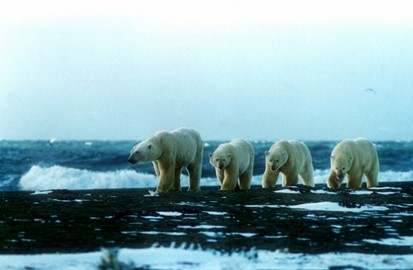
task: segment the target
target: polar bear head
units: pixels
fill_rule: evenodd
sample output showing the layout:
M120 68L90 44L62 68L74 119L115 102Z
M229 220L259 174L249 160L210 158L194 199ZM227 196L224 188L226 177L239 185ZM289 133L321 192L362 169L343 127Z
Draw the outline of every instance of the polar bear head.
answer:
M353 159L352 156L343 153L339 155L332 155L331 158L331 168L334 173L335 173L337 180L342 181L350 169L351 168Z
M161 146L159 142L156 138L152 137L152 138L147 139L136 145L132 148L128 161L129 163L134 164L141 162L154 161L159 159L162 153L162 151Z
M232 155L227 151L224 150L226 149L217 149L214 153L210 153L209 156L211 165L218 169L222 171L223 170L230 164Z
M269 149L271 150L265 152L266 158L266 163L269 168L273 171L277 171L278 170L287 162L288 158L288 154L286 150L284 149L279 148L275 148L273 149Z

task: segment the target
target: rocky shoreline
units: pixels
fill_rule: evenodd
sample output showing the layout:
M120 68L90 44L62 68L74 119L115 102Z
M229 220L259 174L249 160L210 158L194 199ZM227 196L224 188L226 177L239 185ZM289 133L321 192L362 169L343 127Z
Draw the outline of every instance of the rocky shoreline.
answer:
M413 182L381 183L381 188L353 190L343 189L335 191L326 189L324 185L317 185L315 189L301 186L282 189L266 190L254 185L249 191L218 191L218 187L205 187L201 192L193 193L184 191L152 196L146 189L76 190L57 190L42 192L0 192L0 254L66 253L95 251L103 247L142 248L157 246L177 246L185 248L210 249L227 253L254 250L275 250L296 253L317 254L329 252L352 252L372 254L412 254L413 244L385 242L390 239L413 239L412 219L413 213Z

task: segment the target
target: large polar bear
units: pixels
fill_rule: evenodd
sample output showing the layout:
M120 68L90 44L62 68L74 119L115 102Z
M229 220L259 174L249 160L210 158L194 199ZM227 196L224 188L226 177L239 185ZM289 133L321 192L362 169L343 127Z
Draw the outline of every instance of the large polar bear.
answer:
M239 179L239 189L245 190L250 188L254 164L254 152L252 144L242 139L238 139L236 140L232 140L228 143L220 144L214 152L209 154L211 165L215 167L217 177L221 185L221 190L233 190L237 188L238 184L238 177Z
M262 181L262 188L271 188L275 186L280 172L282 173L282 186L284 187L298 184L298 175L300 175L304 185L314 187L312 159L309 148L303 143L293 140L280 140L272 145L269 150L265 152L266 158L266 166Z
M180 190L180 176L182 168L186 166L189 176L189 191L200 191L200 181L202 168L203 144L199 133L193 129L185 128L181 128L170 132L162 131L157 133L148 139L141 142L132 148L128 161L133 164L140 162L145 162L152 161L156 175L159 179L157 187L158 192L176 191Z
M328 188L339 188L341 185L345 175L348 174L347 188L361 188L362 184L362 175L366 176L367 187L373 187L378 185L379 160L375 146L369 141L363 138L352 140L345 140L337 144L334 148L331 155L331 168L327 183Z

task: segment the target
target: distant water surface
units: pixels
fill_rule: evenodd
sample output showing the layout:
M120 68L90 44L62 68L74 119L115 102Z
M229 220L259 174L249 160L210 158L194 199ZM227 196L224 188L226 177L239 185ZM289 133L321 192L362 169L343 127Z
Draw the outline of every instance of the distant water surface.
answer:
M79 189L114 188L139 188L143 187L154 188L156 184L153 168L151 163L132 165L127 162L127 158L132 147L137 141L0 141L0 191L13 190ZM399 141L381 141L376 143L381 164L379 177L379 181L408 181L413 180L413 142ZM316 183L325 183L329 168L329 158L332 150L337 142L333 141L306 141L312 154ZM222 141L205 141L201 185L207 186L218 185L213 167L209 164L208 153L212 152ZM274 143L270 141L252 141L255 152L255 162L253 184L260 184L261 178L265 168L264 152ZM181 182L183 187L188 185L184 169Z

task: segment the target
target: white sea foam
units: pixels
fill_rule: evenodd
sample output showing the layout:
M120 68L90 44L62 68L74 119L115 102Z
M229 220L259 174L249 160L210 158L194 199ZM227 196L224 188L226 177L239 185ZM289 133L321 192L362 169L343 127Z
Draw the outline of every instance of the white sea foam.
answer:
M394 191L395 192L389 191L380 191L386 189L395 190L399 190L402 188L382 187L378 189L370 188L367 190L353 190L352 189L351 194L356 195L370 195L376 193L374 194L385 195L391 195L398 194L398 192ZM275 193L296 194L300 194L300 190L294 190L288 189L291 187L288 187L280 190L274 191ZM335 190L328 190L325 189L321 190L311 190L312 195L313 194L335 194Z
M370 190L355 190L357 191L353 191L352 194L357 195L370 195L374 193L381 195L391 195L398 194L398 192L386 192Z
M72 168L68 168L60 166L54 166L45 168L38 166L32 166L30 170L21 177L19 184L20 190L39 190L62 189L102 189L125 188L132 188L142 186L156 186L156 179L153 175L140 174L132 170L123 170L107 172L96 172Z
M156 188L157 182L156 175L140 173L133 170L102 171L93 171L81 169L71 168L60 166L42 167L34 164L27 173L22 176L19 182L19 188L23 190L38 191L56 189L105 189L128 188ZM400 172L388 171L379 173L380 181L413 181L413 171L407 172ZM325 184L329 170L315 170L314 174L315 184ZM201 179L201 186L219 186L218 180L214 177L205 177ZM254 175L252 181L252 185L261 185L262 175ZM188 187L188 177L181 174L181 184L183 188ZM279 179L277 185L281 185L281 179Z
M402 236L404 237L392 238L387 238L379 240L370 239L366 239L362 241L373 244L387 245L390 246L409 246L413 247L413 236Z
M300 193L299 190L292 190L288 188L283 189L274 191L274 193L278 193L289 194L298 194Z
M263 205L245 205L245 207L250 208L284 208L289 206L285 205L270 205L267 204Z
M161 231L163 232L155 231L141 231L137 232L133 232L136 233L147 235L161 235L178 236L182 236L186 235L186 233L180 232L169 232Z
M345 207L338 204L339 203L331 202L319 202L315 203L309 203L290 206L290 208L314 211L327 211L348 212L353 212L374 211L384 211L389 210L389 208L382 206L363 205L363 206L352 208Z
M197 225L193 226L185 225L181 225L176 227L179 227L177 228L186 229L195 229L193 230L200 229L208 229L206 230L215 229L219 229L224 228L227 226L217 225Z
M286 250L269 251L257 250L229 254L221 254L213 251L170 247L166 248L151 247L144 249L119 249L118 260L127 266L133 264L128 270L148 266L155 269L225 269L274 269L274 265L281 269L323 269L328 269L332 266L338 266L344 269L353 269L357 268L370 269L410 269L413 264L413 254L399 255L348 253L329 253L310 255L312 254L290 253ZM0 259L3 268L12 270L21 269L77 269L82 270L97 269L102 257L102 252L89 252L91 253L61 254L19 255L0 255Z
M158 211L157 213L162 216L167 216L174 217L181 216L182 214L181 212L169 211Z
M400 182L413 181L413 171L404 172L394 171L387 171L383 172L379 172L379 183L382 182L396 182L394 181ZM323 170L316 169L313 174L314 178L314 183L317 184L325 184L328 177L330 171L329 169ZM253 177L252 182L253 185L261 185L261 183L262 175L258 175ZM280 175L277 182L277 186L281 186L281 175ZM302 184L301 179L299 179L299 184ZM365 178L363 176L363 182L366 182ZM347 177L344 181L345 184L347 180Z
M210 215L218 216L227 215L229 214L226 212L210 211L202 211Z
M398 171L386 171L382 172L379 172L379 182L392 182L396 181L398 182L413 181L413 171L402 172ZM321 184L326 183L329 173L329 169L324 170L320 170L316 169L315 171L314 169L314 182L317 184ZM363 182L365 182L365 178L363 176ZM343 180L347 182L347 179Z
M42 167L34 165L25 175L24 173L19 182L19 189L24 190L37 191L55 189L68 189L72 190L87 189L105 189L128 188L155 188L157 184L157 180L156 175L139 173L133 170L122 170L102 172L63 167L63 166ZM200 180L202 186L206 186L217 185L217 179L204 178ZM181 179L181 183L183 187L188 186L188 177L182 174Z
M36 191L33 193L30 194L32 195L45 195L49 194L53 192L52 190L45 190L43 191Z

